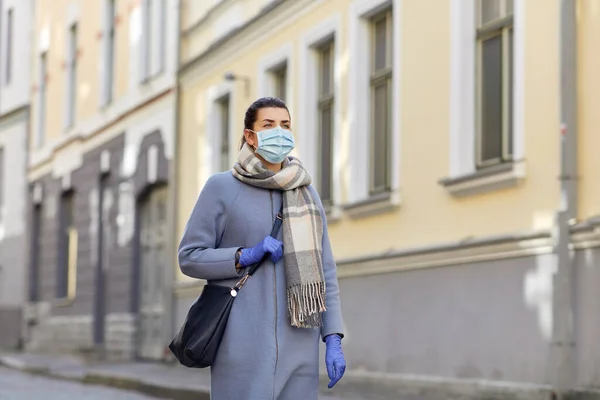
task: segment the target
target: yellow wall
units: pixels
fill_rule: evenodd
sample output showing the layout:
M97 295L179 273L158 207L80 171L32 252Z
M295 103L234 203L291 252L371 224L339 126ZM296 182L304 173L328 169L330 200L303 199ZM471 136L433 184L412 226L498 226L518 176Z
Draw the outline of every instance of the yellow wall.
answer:
M449 174L450 46L450 2L440 2L432 14L430 1L402 1L401 42L401 179L402 207L397 211L354 220L345 217L329 226L336 256L340 258L381 253L387 250L410 248L477 237L551 228L559 200L559 41L559 3L545 0L526 0L525 5L525 30L524 113L526 178L518 187L460 198L451 197L437 181ZM258 59L291 41L294 45L294 62L298 61L301 34L336 11L343 15L342 33L336 44L342 47L341 69L343 73L342 96L343 122L348 120L349 75L347 32L350 0L330 0L316 4L311 12L287 23L284 28L259 40L250 48L238 48L233 60L216 64L212 61L195 67L203 71L197 80L182 86L181 136L179 161L183 171L180 177L178 232L182 231L202 184L202 151L206 89L222 82L223 71L233 71L252 78L252 91L249 99L238 99L233 109L236 117L233 131L236 136L242 132L241 120L246 107L256 95ZM582 69L582 85L581 164L583 179L581 191L581 217L600 213L600 184L587 178L600 169L600 157L594 156L600 147L600 134L593 135L592 126L600 121L600 114L594 111L592 93L598 93L600 78L596 77L600 59L593 47L600 30L599 13L593 0L582 0L587 8L596 12L586 12L581 25L583 57L590 60ZM303 83L296 66L294 80L294 105L298 109L298 92ZM295 123L296 135L302 134L302 120ZM342 129L340 134L347 135L349 129Z
M35 3L36 21L33 34L33 53L34 67L32 71L34 84L39 88L39 42L40 32L48 26L50 33L50 46L47 55L49 81L47 87L46 143L59 138L66 132L64 122L66 99L66 89L67 69L63 67L67 60L68 21L69 7L73 6L78 9L78 36L80 55L78 60L76 116L75 122L89 119L100 111L100 76L98 70L98 64L101 53L101 42L97 36L102 29L101 19L103 2L83 0L41 0ZM129 25L130 1L118 0L116 6L120 21L116 27L115 70L115 90L114 101L126 94L129 78ZM37 114L35 110L37 104L33 100L32 105L34 119ZM33 137L36 129L32 129Z
M600 55L598 51L597 39L600 35L600 2L593 0L579 0L579 56L578 60L579 66L579 145L579 173L580 179L579 218L584 219L600 214L600 158L599 154L600 148L600 134L598 130L600 123L599 103L600 99L600 77L598 73L600 69Z

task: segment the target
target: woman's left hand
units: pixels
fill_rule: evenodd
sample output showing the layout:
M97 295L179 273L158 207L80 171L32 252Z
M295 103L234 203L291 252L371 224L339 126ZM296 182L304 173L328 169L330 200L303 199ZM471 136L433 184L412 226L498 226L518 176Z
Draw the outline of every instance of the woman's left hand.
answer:
M328 388L332 388L343 376L346 368L346 363L341 345L341 337L336 334L332 334L325 337L326 347L326 365L328 374L330 381Z

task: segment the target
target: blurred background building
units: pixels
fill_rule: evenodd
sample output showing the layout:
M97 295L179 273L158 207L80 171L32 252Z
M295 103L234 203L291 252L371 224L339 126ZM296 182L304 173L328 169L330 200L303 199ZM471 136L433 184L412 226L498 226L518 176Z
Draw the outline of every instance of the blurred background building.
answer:
M40 0L32 2L3 0L0 76L0 267L0 319L15 319L24 303L27 328L20 333L28 350L61 349L99 353L113 358L158 360L204 284L180 274L175 250L198 194L211 174L230 169L237 157L246 108L261 95L283 98L290 108L297 145L294 153L302 159L326 205L338 271L347 335L343 342L351 376L421 377L455 381L464 379L588 388L600 384L600 320L596 317L600 302L600 158L595 155L600 145L598 104L600 100L600 55L595 48L600 29L600 2L593 0L199 0ZM8 56L14 47L13 86L6 84ZM28 248L28 284L23 279L23 247ZM28 197L20 176L27 157ZM25 235L24 206L30 226Z
M27 221L28 200L27 191L27 172L30 90L30 61L29 54L31 43L32 9L33 0L0 0L0 190L0 346L19 346L22 342L22 309L27 296L27 265L26 256L28 248Z
M32 189L31 226L32 244L30 274L34 287L29 298L27 349L44 349L48 347L106 354L113 358L163 358L165 341L171 333L168 309L170 284L175 266L169 263L174 241L169 233L171 161L173 157L178 26L178 1L36 1L31 33L33 84L28 178Z

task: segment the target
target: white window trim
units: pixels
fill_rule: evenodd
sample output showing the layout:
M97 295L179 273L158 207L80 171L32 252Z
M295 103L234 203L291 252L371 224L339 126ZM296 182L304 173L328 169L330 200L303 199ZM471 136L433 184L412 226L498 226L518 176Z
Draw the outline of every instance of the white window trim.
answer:
M140 48L140 60L139 64L140 72L140 83L145 84L162 75L165 71L166 41L168 18L167 14L168 8L167 0L157 2L153 5L162 7L158 13L161 18L159 27L153 27L152 15L148 15L148 0L141 0L140 8L141 14L141 27ZM159 54L158 61L158 66L156 71L152 71L152 46L157 46ZM157 38L157 42L149 42L149 39L152 37L150 33L153 28L158 30L159 34Z
M15 72L14 67L16 38L15 37L15 23L17 18L15 5L9 3L0 10L0 17L2 21L1 27L3 28L0 32L0 50L2 50L0 57L1 61L0 68L1 76L0 86L6 87L10 87L14 79ZM9 11L12 12L12 19L10 28L12 28L12 32L9 31L8 17ZM9 69L11 74L11 80L8 79L8 73ZM9 43L9 33L11 38L13 43ZM11 51L9 54L9 47Z
M35 131L35 135L33 139L34 147L39 151L43 151L48 142L47 137L47 111L47 87L46 90L46 104L45 115L42 115L41 110L42 99L41 94L41 89L43 78L41 68L41 61L42 55L46 54L46 64L48 64L48 51L50 47L51 39L51 33L49 27L47 26L40 30L38 38L37 55L35 62L37 69L36 73L38 90L36 92L36 106ZM34 157L35 152L30 156ZM41 123L43 119L45 123ZM48 72L46 69L46 75Z
M299 90L299 107L296 126L303 132L296 137L299 146L299 155L305 167L311 176L314 184L318 186L317 168L318 142L318 112L317 108L318 94L318 73L319 63L317 46L330 39L334 39L334 117L333 146L335 150L342 147L342 139L340 134L343 120L342 115L342 70L341 66L342 50L341 40L342 24L341 14L337 13L302 34L299 65L300 69L300 76L304 77L304 81ZM332 159L333 169L332 191L334 207L331 211L331 215L334 219L339 216L339 204L342 198L338 175L343 170L340 166L342 158L338 151L334 151Z
M258 64L258 91L259 97L274 96L274 82L271 71L282 63L287 62L286 103L292 115L292 120L294 120L293 114L294 92L294 76L293 49L292 43L288 42L275 51L267 55L260 60Z
M229 157L232 164L235 157L239 151L238 146L241 134L235 135L235 109L236 99L235 86L234 82L227 81L211 87L207 90L206 101L206 123L204 152L205 168L203 168L206 173L204 182L214 173L220 172L221 158L220 160L221 139L221 135L215 133L220 132L221 128L221 120L219 100L228 94L230 97L230 106L229 125L230 129L229 136Z
M476 82L475 78L476 44L476 0L452 0L451 9L451 56L450 99L450 154L449 179L455 179L471 175L476 172L476 123L475 96ZM525 173L523 163L525 153L524 100L525 49L524 24L525 0L514 0L514 46L513 131L513 154L515 162L515 170L505 176L515 181L523 178ZM493 189L498 182L493 185L483 185L482 190ZM480 192L469 185L469 193Z
M350 92L349 101L350 151L350 162L348 166L348 174L345 180L349 189L348 196L348 210L351 216L369 215L375 212L386 210L400 206L401 152L401 73L401 22L402 0L355 0L351 5L350 11L349 40L351 47L349 69ZM364 56L370 53L371 26L368 18L391 6L392 8L393 30L393 76L392 81L393 101L392 108L393 112L392 121L392 153L391 190L390 197L380 207L370 204L369 186L370 172L370 147L369 143L370 121L370 57ZM353 211L349 209L358 204L364 204Z

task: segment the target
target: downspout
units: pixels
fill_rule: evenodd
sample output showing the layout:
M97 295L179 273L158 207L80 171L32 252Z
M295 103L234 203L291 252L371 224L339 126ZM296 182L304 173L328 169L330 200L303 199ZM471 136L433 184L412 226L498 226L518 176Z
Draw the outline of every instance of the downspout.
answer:
M556 215L556 247L557 271L554 278L553 313L552 368L552 384L558 399L565 399L576 389L576 376L575 363L576 359L575 344L574 265L574 261L570 245L570 226L574 224L578 214L578 154L577 103L578 99L577 80L577 0L560 0L560 120L561 124L560 147L560 205Z
M177 280L177 271L178 267L177 263L178 235L178 191L179 187L178 182L179 173L178 154L179 133L180 125L180 73L181 37L181 23L182 1L177 1L177 19L176 23L177 41L175 60L175 86L174 90L175 102L172 158L169 173L170 196L169 197L171 221L169 225L172 233L170 236L171 240L168 253L173 264L168 263L171 267L170 282L166 283L169 285L170 313L169 326L167 330L169 335L169 341L174 335L177 329L177 295L175 291ZM165 349L167 359L173 359L167 349Z

